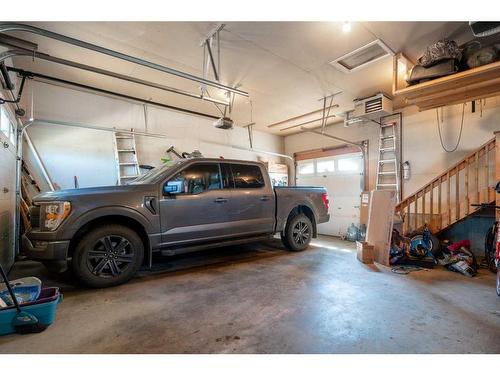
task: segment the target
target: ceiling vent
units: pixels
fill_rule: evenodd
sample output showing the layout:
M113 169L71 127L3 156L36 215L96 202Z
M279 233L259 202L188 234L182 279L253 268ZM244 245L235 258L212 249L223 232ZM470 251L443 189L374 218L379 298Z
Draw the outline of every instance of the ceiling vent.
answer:
M332 61L330 64L341 71L347 73L358 70L387 56L395 55L394 53L384 42L379 39L372 42Z

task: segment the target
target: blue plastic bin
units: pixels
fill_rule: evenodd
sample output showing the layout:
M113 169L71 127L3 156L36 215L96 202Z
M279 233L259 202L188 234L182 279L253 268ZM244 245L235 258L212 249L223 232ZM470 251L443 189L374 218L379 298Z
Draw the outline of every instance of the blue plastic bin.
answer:
M20 307L21 311L29 312L35 316L42 325L47 326L51 325L55 320L57 308L58 304L62 301L63 295L59 293L59 288L55 287L49 288L42 288L39 298L35 301L29 303L21 304ZM0 336L16 332L12 324L14 318L17 314L17 309L13 306L4 309L0 309Z

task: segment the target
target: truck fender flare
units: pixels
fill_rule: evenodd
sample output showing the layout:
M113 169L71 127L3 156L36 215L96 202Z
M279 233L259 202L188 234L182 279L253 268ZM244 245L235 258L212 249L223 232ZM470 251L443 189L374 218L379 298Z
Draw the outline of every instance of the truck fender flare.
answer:
M65 231L65 237L71 237L78 232L78 230L92 221L101 218L108 216L122 216L137 222L143 227L147 234L154 231L154 228L151 222L143 215L139 212L129 207L115 206L106 206L93 209L74 219L74 221L69 225Z
M281 218L279 222L277 222L276 232L280 232L284 230L289 217L291 213L299 207L302 206L306 207L312 212L313 220L314 232L314 236L316 236L317 214L314 209L312 204L306 200L302 200L298 202L297 202L292 206L289 207L286 212L286 215L280 216Z

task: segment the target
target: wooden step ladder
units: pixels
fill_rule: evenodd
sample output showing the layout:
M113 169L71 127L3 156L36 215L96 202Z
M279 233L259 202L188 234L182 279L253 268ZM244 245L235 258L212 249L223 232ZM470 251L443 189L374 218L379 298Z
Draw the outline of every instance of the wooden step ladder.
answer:
M115 156L117 168L117 178L118 176L117 184L122 185L134 179L140 175L140 172L135 139L135 134L133 134L133 129L129 132L114 131L114 140Z
M376 190L395 190L398 203L401 195L400 192L401 188L400 173L400 160L398 142L398 124L393 121L380 124L379 151L379 155L377 167L376 184Z

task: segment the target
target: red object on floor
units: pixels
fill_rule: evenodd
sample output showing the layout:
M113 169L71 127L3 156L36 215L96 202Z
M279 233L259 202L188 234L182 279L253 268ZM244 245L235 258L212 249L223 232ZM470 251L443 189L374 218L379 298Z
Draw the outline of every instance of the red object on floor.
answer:
M470 250L470 240L461 240L447 247L448 250L453 252L458 250L463 247L469 250Z

